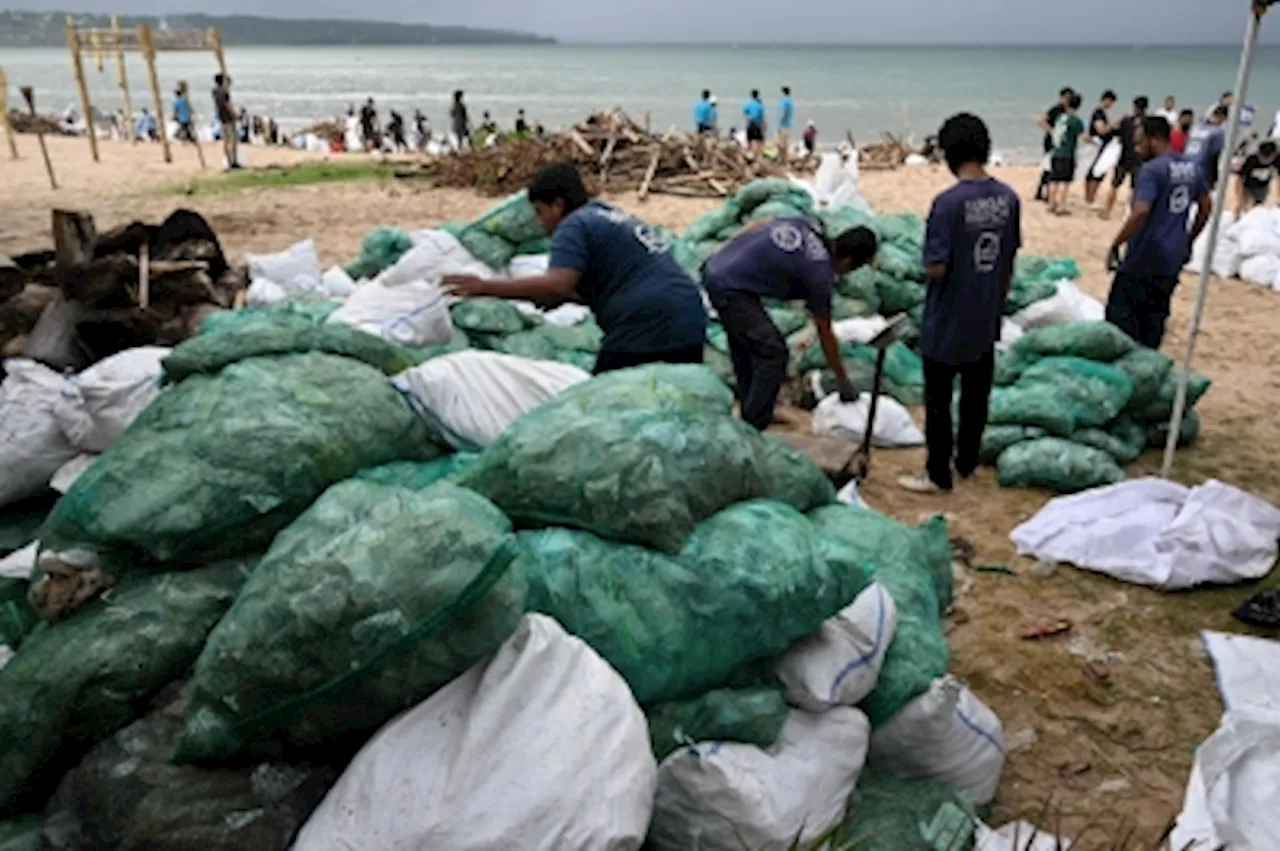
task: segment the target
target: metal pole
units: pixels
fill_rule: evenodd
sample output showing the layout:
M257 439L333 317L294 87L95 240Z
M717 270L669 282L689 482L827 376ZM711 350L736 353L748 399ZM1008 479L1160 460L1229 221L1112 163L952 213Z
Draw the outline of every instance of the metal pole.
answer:
M1178 382L1163 460L1161 475L1165 478L1170 478L1186 407L1186 397L1191 368L1209 289L1212 262L1217 242L1231 169L1220 169L1220 175L1208 232L1204 262L1200 274L1195 303L1189 330L1185 356ZM1266 4L1257 3L1251 6L1233 101L1229 112L1226 142L1221 156L1229 163L1234 154L1239 134L1239 119L1247 93L1261 19L1266 10Z

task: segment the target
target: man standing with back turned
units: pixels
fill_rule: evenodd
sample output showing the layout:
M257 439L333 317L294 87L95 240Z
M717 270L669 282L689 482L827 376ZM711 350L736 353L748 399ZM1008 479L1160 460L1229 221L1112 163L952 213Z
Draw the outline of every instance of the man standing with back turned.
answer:
M215 85L212 91L215 114L220 125L227 169L241 169L238 159L238 143L237 112L232 102L230 92L231 78L222 74L217 74L214 79Z
M995 345L999 337L1003 304L1010 286L1016 253L1021 246L1020 203L1017 192L989 175L986 168L992 144L987 127L976 115L960 114L949 119L939 131L938 142L958 183L935 198L929 215L922 261L929 280L921 329L926 417L925 429L928 453L925 476L900 478L901 487L920 494L951 491L954 471L963 479L970 477L978 466L981 440L985 429L994 368ZM960 377L959 424L953 438L951 406L955 377Z
M1162 116L1145 117L1139 126L1136 142L1140 154L1147 160L1137 176L1131 215L1113 241L1108 257L1108 269L1115 273L1106 308L1106 319L1145 347L1159 348L1163 338L1172 295L1178 283L1178 273L1188 260L1189 248L1204 228L1213 206L1206 177L1197 160L1170 151L1170 128ZM1192 203L1198 204L1195 220L1188 234L1187 220ZM1127 249L1121 260L1121 246L1127 244Z
M782 96L779 102L779 111L777 141L780 163L786 164L789 158L790 134L794 121L794 106L791 96L791 89L785 86L781 88Z

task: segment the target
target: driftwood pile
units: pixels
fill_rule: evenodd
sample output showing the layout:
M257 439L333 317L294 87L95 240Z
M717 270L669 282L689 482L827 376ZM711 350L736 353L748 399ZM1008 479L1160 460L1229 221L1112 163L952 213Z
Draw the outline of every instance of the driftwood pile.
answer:
M858 148L859 168L870 170L896 169L903 166L908 156L918 152L901 138L885 131L879 139Z
M336 120L321 120L299 131L304 134L310 133L330 144L343 141L345 137L345 129L343 124Z
M46 135L63 136L75 136L75 132L64 128L60 116L49 114L38 114L34 116L27 112L12 108L8 113L11 126L16 133L28 133L32 134L40 132Z
M116 352L141 345L172 345L196 333L206 316L217 309L232 307L246 284L243 274L229 269L215 233L198 213L179 209L159 226L135 223L98 235L91 215L77 211L53 211L54 249L10 258L0 256L0 355L30 357L58 370L80 370Z
M760 177L785 175L787 169L766 158L753 159L743 147L732 141L685 133L674 127L660 135L651 133L620 110L591 116L567 131L529 139L511 140L498 145L436 158L417 168L400 172L399 177L430 177L437 185L470 188L495 195L521 190L542 166L568 160L577 164L594 191L637 191L642 199L651 193L697 197L725 197L743 184ZM792 162L791 168L803 167L804 162Z

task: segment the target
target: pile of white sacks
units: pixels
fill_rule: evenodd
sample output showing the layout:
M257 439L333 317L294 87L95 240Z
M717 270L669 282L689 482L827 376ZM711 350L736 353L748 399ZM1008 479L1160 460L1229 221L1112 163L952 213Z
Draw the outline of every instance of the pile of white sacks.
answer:
M1237 219L1232 212L1224 210L1212 263L1212 274L1226 278L1237 277L1249 283L1280 291L1280 209L1257 207ZM1208 244L1208 227L1194 245L1192 257L1184 269L1198 273L1202 269Z

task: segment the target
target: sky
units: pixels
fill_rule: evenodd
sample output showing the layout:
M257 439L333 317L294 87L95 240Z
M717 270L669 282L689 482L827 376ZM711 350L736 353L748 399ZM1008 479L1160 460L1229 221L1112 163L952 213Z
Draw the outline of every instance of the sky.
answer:
M809 0L801 5L771 0L466 0L361 0L277 0L268 7L255 0L0 0L0 7L48 12L73 6L77 12L160 14L195 11L213 14L269 14L275 17L333 17L460 25L529 31L575 42L826 43L953 44L1239 44L1249 7L1248 0L925 0ZM1280 45L1280 21L1264 21L1262 41ZM1280 9L1268 16L1280 19Z

